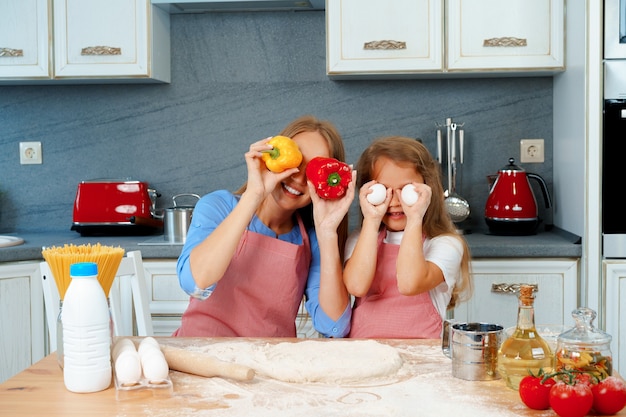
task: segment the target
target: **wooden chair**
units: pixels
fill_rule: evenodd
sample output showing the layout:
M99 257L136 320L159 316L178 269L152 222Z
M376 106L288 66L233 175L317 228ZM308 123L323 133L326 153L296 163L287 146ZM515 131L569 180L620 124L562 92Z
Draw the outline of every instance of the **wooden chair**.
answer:
M109 294L110 307L114 330L114 336L150 336L154 334L144 271L142 256L140 251L130 251L123 257L117 272ZM55 280L46 261L40 263L40 269L42 280L46 318L48 329L50 348L51 352L56 350L57 344L56 336L60 297Z

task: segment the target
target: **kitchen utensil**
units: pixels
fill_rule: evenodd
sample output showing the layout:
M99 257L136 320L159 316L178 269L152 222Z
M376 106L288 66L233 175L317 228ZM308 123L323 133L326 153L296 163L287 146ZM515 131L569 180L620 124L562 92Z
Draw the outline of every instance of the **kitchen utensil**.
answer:
M201 352L196 352L162 345L161 349L168 363L170 369L178 371L206 377L213 377L217 376L242 381L248 381L254 378L255 372L253 369L239 364L222 361L214 357Z
M131 222L131 217L139 217L149 219L154 217L156 201L158 193L149 187L147 183L133 180L99 179L80 182L77 189L73 210L73 221L71 229L77 231L83 235L99 234L104 235L131 234L147 234L156 232L159 228L143 225L139 225Z
M551 210L552 205L547 186L543 178L537 174L529 173L514 164L514 158L509 158L509 164L500 170L490 190L485 209L485 220L492 234L503 235L527 235L536 233L537 228L541 221L538 216L538 209L535 197L529 179L536 181L541 189L546 209ZM550 229L553 225L546 222L546 229Z
M0 237L0 248L3 247L7 247L20 245L24 243L24 239L19 237L3 235L1 236Z
M444 334L442 340L442 350L444 354L452 359L452 375L457 378L470 381L483 380L495 380L500 378L497 368L497 361L498 349L504 337L504 329L502 325L486 323L462 323L454 322L444 326Z
M464 221L470 216L470 207L468 201L456 193L456 175L457 171L456 138L456 133L458 125L455 123L451 122L449 128L451 136L448 140L449 155L448 164L448 190L446 191L445 204L448 212L455 223ZM460 154L463 155L463 149L460 145Z
M130 222L137 225L142 226L144 226L156 228L163 228L163 219L145 217L139 216L133 216L131 217L130 218Z
M177 204L177 199L183 197L192 197L198 200L200 199L200 195L189 193L185 193L172 196L173 206L164 210L164 239L171 243L185 243L189 226L190 226L192 215L195 205L187 206L182 206Z

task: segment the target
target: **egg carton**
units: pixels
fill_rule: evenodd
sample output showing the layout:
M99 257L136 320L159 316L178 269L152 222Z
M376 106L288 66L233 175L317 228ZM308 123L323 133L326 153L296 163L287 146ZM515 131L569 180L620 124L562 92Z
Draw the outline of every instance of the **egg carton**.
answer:
M160 381L150 381L144 378L132 383L120 383L115 375L114 381L116 390L116 400L121 401L149 396L161 398L173 396L173 384L169 376L165 379Z

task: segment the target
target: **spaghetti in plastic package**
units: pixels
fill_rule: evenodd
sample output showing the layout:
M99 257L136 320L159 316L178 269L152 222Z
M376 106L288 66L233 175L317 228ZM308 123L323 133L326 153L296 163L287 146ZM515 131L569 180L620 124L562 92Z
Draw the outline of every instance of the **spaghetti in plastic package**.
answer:
M95 262L98 266L98 280L101 285L106 296L108 297L111 287L120 264L125 252L123 248L97 244L85 244L81 245L67 244L57 247L58 246L44 247L42 250L42 256L50 267L59 293L60 299L63 300L71 279L69 274L71 265L76 263L89 262Z

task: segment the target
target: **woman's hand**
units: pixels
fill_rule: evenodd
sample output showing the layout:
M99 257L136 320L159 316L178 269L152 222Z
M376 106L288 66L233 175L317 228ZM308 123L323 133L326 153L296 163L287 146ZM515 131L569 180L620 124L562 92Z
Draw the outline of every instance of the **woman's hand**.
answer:
M313 215L317 236L325 232L336 233L338 227L348 211L354 198L356 178L356 171L352 170L352 180L348 186L346 195L337 199L323 199L316 194L315 187L311 181L307 181L309 192L313 205Z
M272 146L267 143L273 137L268 137L250 145L249 151L245 153L245 158L247 167L248 175L246 190L244 194L252 195L256 197L259 203L277 187L283 180L300 171L298 168L294 168L288 169L280 173L275 173L268 170L265 165L262 159L263 151L271 150Z

